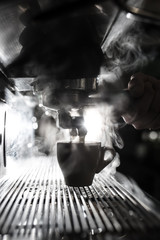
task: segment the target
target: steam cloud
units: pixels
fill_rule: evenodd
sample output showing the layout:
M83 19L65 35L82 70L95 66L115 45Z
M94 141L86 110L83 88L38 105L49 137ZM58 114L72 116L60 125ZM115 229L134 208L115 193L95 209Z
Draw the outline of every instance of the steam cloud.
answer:
M139 71L146 72L146 67L150 64L155 60L159 53L158 53L160 46L160 35L159 31L156 27L150 26L145 25L139 22L133 22L127 19L126 18L122 12L117 22L118 22L111 31L108 37L104 43L102 47L104 53L106 58L106 63L101 70L101 73L99 79L99 84L102 90L102 95L109 95L109 99L111 106L109 126L106 125L106 130L108 127L107 135L102 139L107 141L107 137L110 138L110 142L117 147L122 148L123 146L123 141L119 135L118 131L120 126L123 125L117 123L117 119L114 116L114 111L118 110L121 112L127 107L129 99L125 95L117 92L120 92L125 88L126 88L131 75ZM115 169L113 167L113 172Z
M106 56L106 64L105 68L106 72L114 74L114 79L112 76L112 81L114 81L122 87L122 82L125 88L129 76L137 71L145 70L145 67L152 63L159 54L160 42L160 36L159 29L155 27L149 25L145 25L139 22L133 22L127 19L123 16L119 19L119 23L115 26L114 31L111 32L110 35L104 43L102 48ZM125 74L127 78L125 83L124 80Z
M153 61L157 54L157 45L159 48L160 42L159 32L155 29L150 28L148 33L148 29L143 28L139 23L132 23L128 20L124 21L125 17L122 13L122 18L119 19L119 24L113 29L102 47L102 49L106 56L106 63L101 72L99 84L102 85L106 83L109 83L113 90L121 90L126 87L129 78L135 71L139 71L145 67L149 62ZM47 35L44 34L41 28L43 26L37 26L37 36L35 36L35 29L30 29L29 21L27 24L26 30L33 41L31 46L26 45L28 39L25 34L22 34L20 39L24 50L29 48L29 52L33 51L32 57L33 65L38 63L42 67L36 69L40 77L44 74L46 79L47 79L46 75L55 79L57 75L60 80L65 76L60 74L64 72L70 77L70 73L75 69L75 74L79 74L81 60L86 63L88 68L84 68L82 73L87 73L91 71L90 67L94 68L96 64L100 62L100 55L98 62L94 62L90 65L88 65L92 59L92 48L87 48L87 58L83 59L82 53L79 46L81 46L81 42L76 43L77 38L73 38L73 28L69 28L69 33L64 26L68 27L70 20L68 18L66 25L62 22L52 22L48 24ZM114 145L121 148L123 147L123 142L118 133L119 126L114 119L113 109L108 106L103 106L102 117L103 117L105 130L102 135L102 139L101 140L103 145L108 145L112 146ZM113 107L118 104L118 109L123 109L127 101L126 97L120 94L114 94L111 100ZM79 30L77 33L77 25L74 29L75 36L79 36ZM76 61L76 69L74 63L68 56L71 55ZM87 38L82 40L90 46L90 41L88 44ZM49 95L50 89L47 88L48 96L52 96L53 92ZM81 55L79 61L77 61L77 56ZM78 17L77 24L80 24ZM110 88L106 94L106 95L110 92ZM111 116L108 120L106 116ZM57 35L53 34L56 32L58 33ZM65 37L67 41L63 41ZM68 42L70 47L68 50ZM76 49L76 53L74 53L74 49ZM83 67L87 67L85 63ZM59 46L58 50L57 52L57 46ZM87 35L88 37L88 32L86 30ZM49 70L49 73L45 72ZM93 42L94 47L95 42Z

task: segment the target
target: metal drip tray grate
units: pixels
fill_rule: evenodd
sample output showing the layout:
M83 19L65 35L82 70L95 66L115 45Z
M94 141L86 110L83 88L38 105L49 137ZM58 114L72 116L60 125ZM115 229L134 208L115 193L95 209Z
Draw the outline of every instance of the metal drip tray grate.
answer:
M159 236L160 220L159 215L154 212L146 205L133 196L120 184L112 177L107 177L107 173L104 171L95 177L93 185L89 187L69 187L64 184L62 175L55 159L40 159L36 164L25 167L25 170L16 176L5 177L0 180L0 239L77 239L112 239L111 236L118 237L113 239L123 239L133 239L124 237L127 236L133 237L145 234L144 240L151 234L153 240L153 231L156 236Z

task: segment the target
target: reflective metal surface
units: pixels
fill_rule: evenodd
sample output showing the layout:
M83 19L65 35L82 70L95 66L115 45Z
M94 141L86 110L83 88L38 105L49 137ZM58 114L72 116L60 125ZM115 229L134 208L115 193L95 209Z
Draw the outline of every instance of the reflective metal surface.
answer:
M6 176L0 180L0 192L1 196L0 203L0 239L90 239L108 239L107 236L111 234L113 239L139 239L158 239L153 236L158 237L160 228L160 217L159 212L155 213L151 207L134 196L127 190L112 176L107 176L106 170L95 176L93 185L88 187L69 187L64 184L63 177L58 166L55 158L47 158L41 157L37 159L32 158L30 162L25 162L25 168L21 166L17 171L16 174L8 172L11 176Z

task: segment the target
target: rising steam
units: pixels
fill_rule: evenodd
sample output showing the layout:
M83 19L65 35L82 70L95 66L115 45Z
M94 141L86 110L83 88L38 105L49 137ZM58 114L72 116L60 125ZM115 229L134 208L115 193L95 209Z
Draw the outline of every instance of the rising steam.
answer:
M97 40L94 32L93 36L88 32L88 28L84 31L83 16L80 17L76 15L77 25L73 19L74 18L61 19L64 21L52 21L42 26L37 23L36 29L30 29L30 23L28 22L25 30L20 39L24 50L28 49L25 53L32 52L30 59L37 67L36 72L38 76L46 75L43 83L47 85L46 91L48 95L45 97L50 97L53 95L53 91L50 92L50 82L53 84L56 78L61 80L65 78L86 77L91 73L95 76L94 67L96 70L101 62L101 53L99 56L99 48L97 48ZM122 15L117 26L115 26L104 43L102 49L105 55L106 62L102 69L99 80L99 85L102 85L103 95L110 96L109 97L111 107L109 104L98 107L102 120L102 126L99 130L99 136L97 136L97 140L102 142L102 146L116 146L122 149L123 143L118 133L119 125L116 120L113 112L115 106L122 110L125 106L127 99L124 95L116 92L116 91L123 90L127 85L130 75L143 69L149 62L153 61L157 54L155 46L160 46L160 38L157 30L149 29L151 34L147 34L148 30L137 24L131 22ZM49 132L46 128L42 129L42 135L50 136L45 142L51 143L50 138L52 138L52 142L55 142L52 136L57 132L56 128L51 135L51 128L48 126ZM31 37L32 46L28 46L28 39L26 35ZM91 133L95 132L95 129L100 127L98 122L98 126L94 125L93 130L89 129ZM48 81L47 74L52 81ZM95 54L93 58L92 54L94 49ZM47 26L44 33L44 26ZM85 33L79 35L81 31ZM26 30L28 34L24 35ZM110 92L110 86L112 88Z
M104 43L102 47L106 57L106 63L105 68L106 72L114 74L114 81L122 86L122 82L124 85L130 80L127 78L125 83L123 78L126 74L128 77L138 71L144 71L145 67L152 63L158 55L160 44L160 36L159 29L156 29L156 27L150 26L145 25L138 22L133 22L125 18L125 16L121 16L123 17L119 19L119 24L118 24Z
M159 29L154 28L150 26L146 26L139 23L130 21L125 18L124 14L121 14L120 19L119 17L118 22L111 31L108 37L104 43L102 47L103 51L105 55L106 62L104 66L102 67L100 76L99 77L99 85L101 86L101 90L102 96L106 96L111 106L107 108L104 106L102 117L103 115L104 122L106 118L111 119L104 123L105 130L102 138L102 142L109 142L113 145L122 149L123 145L123 141L118 133L119 125L115 116L114 111L121 113L127 108L129 100L128 97L121 93L125 87L126 88L131 75L139 71L145 71L146 67L155 60L158 55L158 50L160 46L160 36Z

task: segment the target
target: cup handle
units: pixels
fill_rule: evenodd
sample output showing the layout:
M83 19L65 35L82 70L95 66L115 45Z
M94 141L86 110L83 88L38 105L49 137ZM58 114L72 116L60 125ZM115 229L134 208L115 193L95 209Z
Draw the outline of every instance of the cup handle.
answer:
M111 163L116 155L116 151L112 148L108 147L103 147L102 146L101 151L97 167L96 172L97 173L98 173L103 169L109 164ZM108 151L110 152L110 157L106 159L104 159L105 155L105 152Z

